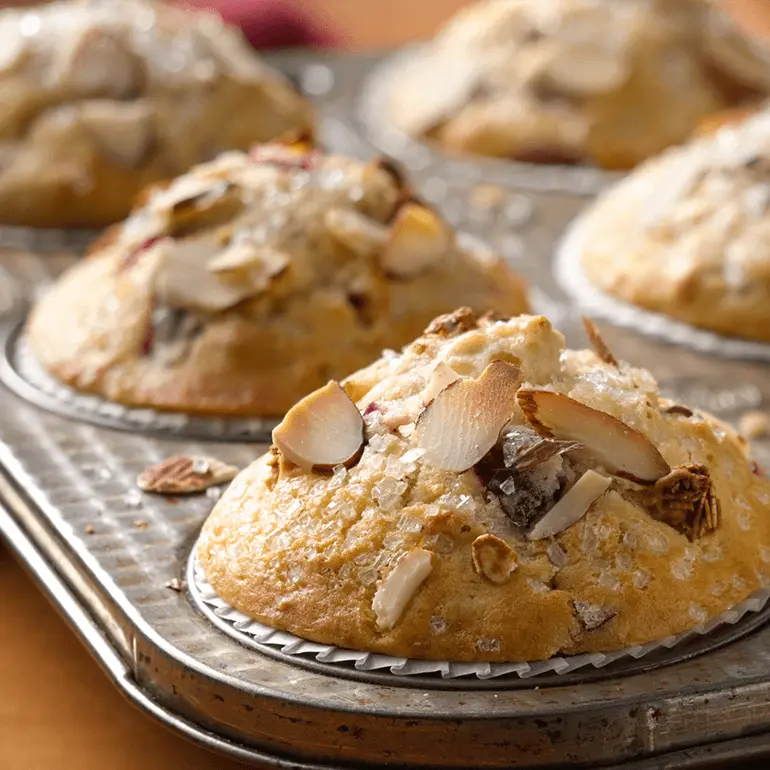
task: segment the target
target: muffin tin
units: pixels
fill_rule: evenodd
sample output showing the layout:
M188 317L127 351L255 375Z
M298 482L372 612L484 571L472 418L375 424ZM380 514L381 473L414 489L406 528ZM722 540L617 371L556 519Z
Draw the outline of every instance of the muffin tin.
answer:
M321 770L344 766L430 768L583 766L610 765L636 760L630 768L723 767L737 759L770 758L770 629L767 608L721 631L648 658L525 679L443 679L437 674L406 678L383 670L362 670L289 655L278 647L245 642L224 622L216 622L186 586L192 546L219 490L177 499L141 494L134 479L143 468L175 453L202 453L243 467L265 450L259 434L225 430L219 420L190 420L98 404L96 408L42 378L25 361L18 334L30 290L66 266L68 259L16 254L2 256L0 319L2 350L0 412L0 529L117 685L140 707L199 743L263 767ZM437 157L422 168L411 168L420 193L438 205L454 225L497 247L536 287L533 303L567 333L569 344L583 346L579 313L554 280L550 258L558 237L590 198L566 179L563 186L528 181L554 169L524 168L510 179L487 173L487 164L445 162ZM667 394L735 422L748 409L769 408L769 366L749 361L726 362L603 323L604 336L616 355L653 370ZM381 65L377 59L297 54L276 59L318 104L322 118L322 141L329 149L366 157L379 150L370 124L362 119L361 90ZM770 463L770 443L758 442L754 453L760 463ZM125 412L145 413L138 423Z

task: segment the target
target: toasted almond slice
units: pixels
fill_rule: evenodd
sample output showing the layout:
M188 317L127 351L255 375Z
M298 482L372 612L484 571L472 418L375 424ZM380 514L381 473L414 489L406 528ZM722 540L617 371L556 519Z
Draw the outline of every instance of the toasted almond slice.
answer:
M272 248L259 247L251 243L243 243L232 245L209 261L206 266L209 271L216 274L219 279L228 285L242 287L252 295L262 292L269 286L272 280L282 273L290 263L290 257L285 253Z
M429 269L439 261L449 248L451 241L451 233L439 216L429 208L413 202L409 202L399 208L392 224L388 239L381 253L381 263L386 273L399 278L411 278Z
M607 413L592 408L561 393L542 390L520 389L517 394L517 400L526 418L537 432L546 437L578 442L612 474L642 484L651 484L671 471L669 465L648 438Z
M339 383L331 380L327 385L308 395L291 408L282 421L273 431L273 441L286 459L307 470L327 471L338 465L350 467L356 463L360 456L364 445L364 423L361 413Z
M160 302L175 308L194 309L209 313L219 312L235 305L257 291L252 291L246 288L227 285L208 270L208 264L219 251L220 247L215 235L208 234L203 237L178 241L168 238L160 241L154 250L158 253L154 277L155 293Z
M0 72L9 71L15 66L21 63L29 53L32 47L28 38L18 33L17 26L12 18L8 18L0 21Z
M383 246L388 238L387 227L355 210L340 208L331 208L324 214L324 223L327 230L338 242L358 255L365 256L373 253Z
M496 584L501 584L507 581L510 575L517 567L518 559L516 552L503 540L492 534L487 533L476 538L472 544L472 560L476 572Z
M106 96L124 99L134 94L141 84L143 76L141 62L117 35L109 31L91 26L85 28L78 34L64 37L65 44L60 47L52 67L56 84L69 91L74 91L80 99L89 96Z
M590 343L595 353L603 362L613 366L618 367L618 362L607 346L602 337L597 326L588 316L583 316L584 327Z
M629 71L622 59L611 51L599 45L588 44L559 47L554 48L554 54L546 69L547 77L560 89L579 96L605 93L621 86L629 78Z
M553 536L569 528L582 518L592 505L607 489L611 483L611 479L600 475L594 471L588 469L580 478L554 506L538 521L529 534L529 540L539 540Z
M520 385L521 377L519 368L504 361L493 361L487 366L478 379L457 380L445 388L423 411L418 419L415 431L416 445L425 450L424 462L442 470L460 472L466 471L483 458L496 442L502 429L509 420L513 410L515 395Z
M142 491L171 495L195 493L232 480L238 474L238 469L215 458L200 456L174 456L144 470L137 478L137 485Z
M395 626L407 605L417 589L428 576L432 570L432 552L425 549L415 547L401 558L393 569L380 584L375 593L372 603L372 608L375 613L378 631L388 631Z
M461 379L460 375L444 362L439 362L434 369L430 379L421 396L422 406L426 406L438 396L440 392L457 380Z
M78 121L87 130L106 157L130 169L139 166L151 152L156 140L153 122L153 109L149 104L138 102L117 102L110 100L92 100L83 102L78 111Z
M546 463L555 456L584 448L580 443L568 441L561 441L545 438L524 447L517 453L511 469L518 472L529 470Z

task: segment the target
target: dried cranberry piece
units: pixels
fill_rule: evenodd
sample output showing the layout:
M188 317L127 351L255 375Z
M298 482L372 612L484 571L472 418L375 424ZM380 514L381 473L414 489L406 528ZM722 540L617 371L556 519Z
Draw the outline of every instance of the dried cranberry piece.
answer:
M147 357L151 353L154 345L155 337L155 332L154 323L151 315L145 331L145 336L142 345L142 355Z
M137 263L140 255L149 249L165 236L160 235L156 235L147 239L127 255L124 259L122 265L122 269L128 269Z
M319 165L322 155L319 151L314 149L309 151L302 155L291 152L288 148L280 147L263 147L257 146L250 151L249 157L252 162L259 163L265 163L289 169L296 168L304 170L310 170Z

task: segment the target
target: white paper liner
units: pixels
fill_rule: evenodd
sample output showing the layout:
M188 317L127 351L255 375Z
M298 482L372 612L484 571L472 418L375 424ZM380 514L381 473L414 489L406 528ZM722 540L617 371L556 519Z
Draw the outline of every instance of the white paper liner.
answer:
M435 142L416 140L394 123L387 110L390 83L396 81L410 60L419 55L421 46L416 45L397 52L375 67L363 85L357 108L358 117L366 131L368 137L378 148L394 158L403 162L412 170L421 170L432 164L440 165L442 170L459 173L478 182L496 182L504 185L544 192L560 192L582 197L594 195L623 176L622 172L610 171L584 166L530 163L476 155L450 154Z
M740 603L691 630L647 643L606 653L590 653L557 657L544 661L500 663L477 663L418 660L352 650L309 641L288 632L272 628L251 618L234 608L218 595L209 583L198 561L196 544L188 564L188 587L201 606L242 636L247 644L251 642L276 648L286 655L312 657L320 663L353 665L357 671L386 670L397 676L412 676L439 673L443 679L474 677L483 680L512 675L525 679L546 673L565 674L590 666L599 669L624 658L639 659L656 650L670 649L685 641L709 634L720 626L737 624L746 614L762 611L770 596L770 586L760 588Z
M697 351L727 358L770 362L770 343L766 343L729 337L698 328L660 313L644 309L609 295L593 284L584 271L582 263L586 233L587 215L583 214L573 221L559 244L554 262L555 278L562 288L586 315L604 320L613 325L629 329L654 338L688 347Z
M98 396L80 393L57 380L43 368L22 337L17 337L13 349L8 351L12 361L6 361L0 372L5 383L18 394L47 408L64 413L70 417L110 424L114 427L123 427L136 430L166 432L178 437L200 438L208 440L267 441L278 420L262 418L220 418L159 411L148 408L135 408L108 401Z
M69 252L80 254L86 251L89 247L101 234L102 230L86 229L54 229L23 227L4 225L0 225L0 248L39 253L52 253Z

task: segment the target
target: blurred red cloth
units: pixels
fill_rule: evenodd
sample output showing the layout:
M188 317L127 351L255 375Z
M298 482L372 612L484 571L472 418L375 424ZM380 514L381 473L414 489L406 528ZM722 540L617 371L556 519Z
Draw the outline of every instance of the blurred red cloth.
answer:
M342 45L342 37L331 31L324 29L320 23L301 10L299 6L287 0L188 0L187 4L217 11L227 22L239 27L253 47L260 49L300 46L319 46L328 47Z

